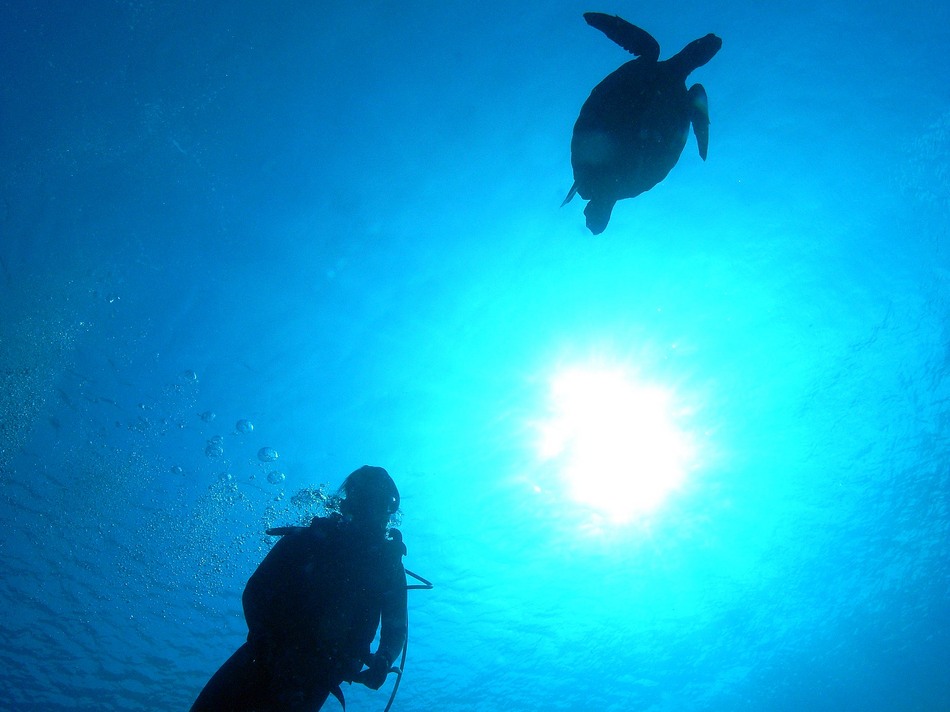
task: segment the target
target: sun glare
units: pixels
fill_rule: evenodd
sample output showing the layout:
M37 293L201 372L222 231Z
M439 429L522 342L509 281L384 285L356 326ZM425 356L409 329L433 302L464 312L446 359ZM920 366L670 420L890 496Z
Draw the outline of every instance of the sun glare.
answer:
M575 368L559 371L550 381L550 414L541 424L538 451L540 459L554 462L575 500L620 523L652 511L674 490L680 486L693 457L693 447L688 436L679 429L671 392L657 386L643 384L624 368Z

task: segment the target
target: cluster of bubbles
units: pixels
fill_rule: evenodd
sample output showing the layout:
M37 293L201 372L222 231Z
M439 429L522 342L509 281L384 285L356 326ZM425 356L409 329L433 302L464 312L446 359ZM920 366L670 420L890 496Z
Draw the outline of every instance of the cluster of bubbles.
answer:
M339 511L339 501L335 494L331 493L328 484L322 484L316 487L306 487L296 492L289 498L289 502L285 500L276 501L268 506L264 514L264 528L275 526L295 525L304 526L309 525L314 517L321 517L331 513ZM269 547L272 543L272 539L265 538L264 544Z
M44 411L50 390L49 386L68 366L74 343L81 328L71 325L54 310L48 315L30 314L21 319L0 319L0 476L7 472L10 462L30 438L35 423Z
M259 559L262 553L256 543L260 538L255 518L259 507L238 485L230 473L220 472L204 492L193 501L184 489L179 490L177 498L170 506L156 508L141 525L142 536L136 537L142 543L141 562L155 560L155 551L162 551L162 566L142 566L146 570L161 571L164 577L171 575L178 581L193 588L194 594L200 597L238 584L245 573L245 559Z
M287 479L278 449L269 445L249 447L260 431L251 419L241 418L231 421L234 429L220 428L220 419L214 410L194 407L192 413L205 433L202 438L210 485L194 500L186 487L181 489L178 511L175 515L159 516L149 526L151 533L163 529L162 538L176 552L183 577L193 576L196 589L203 595L217 590L237 574L240 579L239 562L262 557L274 543L274 539L263 534L269 526L308 525L312 519L338 510L338 499L328 485L286 491ZM196 384L199 378L194 371L185 371L175 380L179 387L188 390L188 384ZM184 463L168 463L164 471L183 476L190 468ZM242 461L251 471L242 472L231 464Z
M210 458L217 458L223 456L224 452L224 441L223 436L216 435L207 440L205 450L205 455Z
M234 433L213 434L218 424L214 411L197 408L199 376L193 369L169 374L160 393L144 403L135 401L145 389L126 375L131 363L119 355L108 361L113 373L84 375L73 370L76 340L87 327L54 313L0 320L0 486L16 471L28 474L35 484L24 484L24 500L32 496L39 526L71 531L68 562L88 573L89 590L81 590L82 599L113 606L116 597L134 596L140 601L142 591L163 593L170 577L177 582L193 578L197 590L212 591L246 576L246 560L259 558L259 550L274 542L263 543L264 513L271 525L311 518L320 512L319 498L275 499L273 486L285 487L286 475L275 467L279 456L275 447L250 448L247 459L266 474L267 484L240 483L221 460L238 444L236 439L256 435L254 423L247 419L234 420ZM57 433L55 450L33 457L29 445L45 415ZM167 461L166 454L179 449L161 437L178 433L193 439L195 463ZM196 493L184 478L203 462L209 463L209 486ZM90 390L112 380L136 391L101 394ZM201 427L211 431L194 436L195 413ZM35 471L20 466L35 459ZM50 384L70 382L58 390ZM207 460L199 455L202 442Z
M279 452L271 446L260 447L256 454L262 473L266 473L266 480L271 485L283 485L286 480L286 475L282 470L272 468L279 458ZM204 453L207 458L214 460L224 459L226 440L224 435L218 434L208 438L205 443ZM253 434L255 430L254 422L246 418L241 418L235 422L233 434L238 437ZM217 418L217 414L212 410L205 410L198 413L199 419L205 423L213 423ZM197 375L192 371L187 371L179 377L185 381L197 381ZM236 481L231 473L226 471L227 478L236 486ZM181 468L176 466L177 470L172 471L182 472ZM282 498L282 493L278 493L278 499ZM255 479L254 475L250 475L250 480ZM230 464L225 460L226 467Z
M318 510L322 513L328 509L335 509L337 504L335 496L328 494L326 485L320 485L318 488L310 487L302 489L295 493L291 498L291 504L296 507L307 511Z

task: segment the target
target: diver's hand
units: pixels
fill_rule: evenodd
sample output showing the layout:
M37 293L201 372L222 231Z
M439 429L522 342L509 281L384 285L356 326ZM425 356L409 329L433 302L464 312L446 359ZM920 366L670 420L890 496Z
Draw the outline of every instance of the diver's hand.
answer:
M372 655L372 660L369 662L368 669L360 672L357 680L371 689L377 690L383 685L390 670L390 664L383 655L377 653Z

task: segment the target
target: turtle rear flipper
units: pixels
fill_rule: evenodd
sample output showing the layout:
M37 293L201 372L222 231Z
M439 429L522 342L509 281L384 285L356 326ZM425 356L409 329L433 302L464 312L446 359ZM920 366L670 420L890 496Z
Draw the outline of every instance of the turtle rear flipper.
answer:
M690 119L697 142L700 156L705 162L707 154L709 133L708 98L701 84L695 84L688 90L687 97L689 101Z
M629 52L650 62L656 62L659 57L660 48L658 43L649 33L617 16L613 16L602 13L589 12L584 14L584 18L589 25L599 30L616 43Z
M593 235L597 235L603 232L607 226L614 206L616 201L610 200L602 200L592 199L587 205L584 211L586 218L586 225Z

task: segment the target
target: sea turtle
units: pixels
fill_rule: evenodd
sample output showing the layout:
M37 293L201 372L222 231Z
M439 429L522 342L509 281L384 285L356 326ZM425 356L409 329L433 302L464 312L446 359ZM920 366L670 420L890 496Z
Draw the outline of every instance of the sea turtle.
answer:
M609 75L594 88L582 107L574 127L571 148L574 183L562 205L570 201L576 193L589 202L584 211L587 226L593 234L600 234L606 227L616 200L638 196L663 180L676 163L685 145L690 123L696 136L701 158L706 160L709 121L706 92L699 83L686 90L685 81L691 72L709 61L720 49L722 40L712 33L693 41L673 57L659 62L659 44L650 34L618 17L600 13L584 13L585 21L637 57Z

